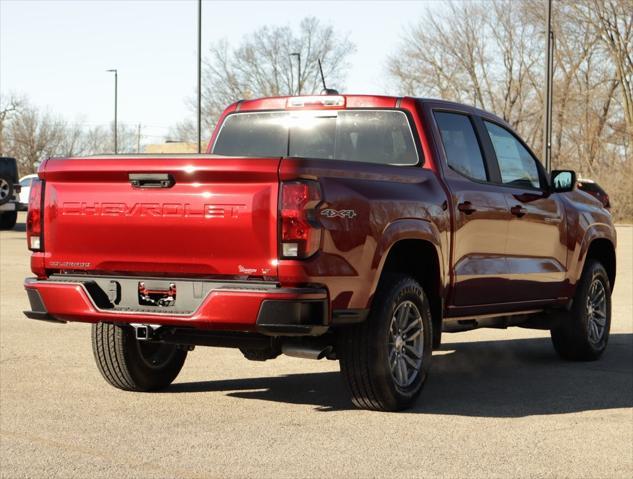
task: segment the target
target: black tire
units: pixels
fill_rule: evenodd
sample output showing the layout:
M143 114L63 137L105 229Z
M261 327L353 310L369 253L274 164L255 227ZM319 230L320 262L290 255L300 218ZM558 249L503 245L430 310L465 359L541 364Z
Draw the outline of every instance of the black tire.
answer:
M14 198L14 190L13 179L8 176L9 175L4 174L0 174L0 206L8 202Z
M410 407L418 397L428 376L432 352L432 328L431 313L428 300L421 286L413 278L403 275L390 275L382 279L368 319L364 322L341 330L337 347L341 371L347 382L353 403L357 408L385 411L395 411ZM414 320L421 323L421 330L415 330L423 349L417 358L422 361L417 370L413 367L407 380L409 384L399 385L398 371L401 359L398 355L398 340L401 345L414 341L413 336L403 342L407 334L398 333L390 347L390 333L396 313L403 307L408 307L407 317L417 314L411 304L415 306L420 318ZM391 364L396 364L396 371L392 372ZM402 355L408 354L404 349L400 349Z
M590 361L597 360L603 353L607 346L611 321L611 288L608 274L601 263L592 259L588 259L577 287L571 310L562 314L555 327L551 328L551 336L554 347L559 356L565 359L577 361ZM599 297L601 288L604 296L604 311L599 310L594 296Z
M92 324L92 343L94 356L99 370L106 381L116 388L129 391L154 391L164 389L172 383L179 373L187 356L187 351L175 345L146 341L140 341L136 340L133 328L128 326L122 326L105 323Z
M14 228L16 224L17 220L17 212L13 211L13 212L0 213L0 230L10 230Z

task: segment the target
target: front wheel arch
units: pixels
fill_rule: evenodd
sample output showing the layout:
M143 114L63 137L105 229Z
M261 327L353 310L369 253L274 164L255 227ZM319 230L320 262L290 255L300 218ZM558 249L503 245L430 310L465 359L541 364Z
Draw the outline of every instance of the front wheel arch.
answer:
M600 262L606 271L609 279L611 290L613 290L616 274L616 259L615 248L612 242L605 238L596 238L589 243L585 257L584 263L586 264L588 261L593 260Z

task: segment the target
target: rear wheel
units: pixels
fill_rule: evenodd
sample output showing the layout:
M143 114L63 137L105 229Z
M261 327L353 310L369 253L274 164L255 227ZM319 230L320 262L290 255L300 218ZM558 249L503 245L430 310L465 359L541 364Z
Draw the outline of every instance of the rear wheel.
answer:
M611 319L611 290L608 275L602 264L596 260L588 259L581 278L577 286L571 310L562 317L560 323L551 330L552 341L555 349L560 356L566 359L580 361L598 360L606 348L608 341Z
M432 349L432 327L430 306L422 288L413 278L402 275L390 275L383 280L374 301L371 313L364 323L342 330L337 353L340 358L341 371L347 381L354 405L364 409L391 411L404 409L411 406L420 393L428 375Z
M163 389L170 385L178 375L183 365L187 355L187 351L175 345L148 341L138 341L135 337L134 330L130 327L104 323L99 323L92 326L92 343L94 356L99 370L106 381L116 388L132 391L153 391Z
M0 213L0 230L8 230L13 229L17 221L17 212L13 211L13 212Z

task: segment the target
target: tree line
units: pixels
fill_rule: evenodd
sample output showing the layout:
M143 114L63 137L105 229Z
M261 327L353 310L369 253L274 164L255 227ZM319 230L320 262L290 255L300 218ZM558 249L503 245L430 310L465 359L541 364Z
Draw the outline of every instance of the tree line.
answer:
M445 12L429 12L407 31L397 51L388 61L388 72L402 94L437 97L467 103L495 113L514 127L540 157L543 149L545 25L544 0L491 0L491 1L451 3ZM597 181L610 193L615 219L631 221L633 214L633 6L630 0L576 0L553 2L552 25L555 40L553 86L552 168L573 168L583 176Z
M497 114L514 127L540 157L542 151L545 23L543 0L483 0L479 1L449 3L444 10L428 10L405 30L395 51L383 63L394 94L437 97L467 103ZM633 217L633 60L633 18L630 0L575 0L553 2L552 25L555 37L552 154L552 168L574 168L582 176L597 180L610 193L615 219L630 221ZM322 89L317 60L321 59L328 86L342 88L355 47L347 35L314 18L304 18L297 27L281 26L263 27L245 36L236 46L224 41L213 43L203 61L203 131L209 132L225 106L236 100L268 96L317 93ZM0 109L0 153L16 156L25 172L31 170L34 162L45 156L112 152L112 128L96 127L84 129L41 111L19 98L5 98ZM195 142L197 137L194 120L187 120L172 126L169 139ZM137 145L133 129L119 126L119 152L136 152ZM297 58L294 53L301 54L301 76L297 77ZM195 118L195 99L190 98L191 118Z
M100 125L85 128L81 123L69 121L31 104L26 97L14 94L10 94L0 98L0 155L15 157L18 163L19 170L21 175L35 172L40 161L45 158L53 156L72 156L107 153L114 152L113 135L113 126L106 127ZM139 148L139 139L136 129L129 126L120 124L117 129L118 135L119 150L125 152L137 152Z

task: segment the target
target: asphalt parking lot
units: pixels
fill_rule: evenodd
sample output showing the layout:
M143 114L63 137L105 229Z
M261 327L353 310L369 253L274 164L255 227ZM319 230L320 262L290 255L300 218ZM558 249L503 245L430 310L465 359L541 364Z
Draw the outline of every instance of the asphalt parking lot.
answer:
M618 227L618 276L614 293L612 334L606 355L595 363L568 363L556 358L547 332L520 329L484 330L448 335L442 350L435 352L431 377L416 408L404 413L377 413L352 409L336 362L303 360L285 357L263 363L247 362L237 350L198 348L191 353L177 381L166 392L142 394L116 391L102 380L93 361L89 326L80 324L57 325L25 319L21 312L28 307L21 281L30 273L24 233L24 214L16 230L0 233L0 477L382 477L541 477L630 478L633 473L633 227Z

